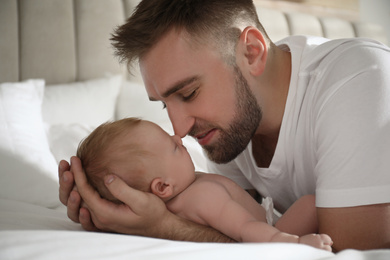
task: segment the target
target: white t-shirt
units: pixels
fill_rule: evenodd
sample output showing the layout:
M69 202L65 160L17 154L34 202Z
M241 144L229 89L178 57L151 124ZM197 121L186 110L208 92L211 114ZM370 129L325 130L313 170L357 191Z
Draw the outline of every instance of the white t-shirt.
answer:
M346 207L390 202L390 48L368 39L353 39L329 40L316 37L294 36L279 41L277 45L290 51L292 55L292 72L288 96L276 150L269 168L258 168L252 154L252 143L234 160L228 164L218 165L210 162L208 170L224 175L234 180L245 189L256 188L263 197L272 197L276 209L283 212L296 200L305 194L316 194L316 207Z

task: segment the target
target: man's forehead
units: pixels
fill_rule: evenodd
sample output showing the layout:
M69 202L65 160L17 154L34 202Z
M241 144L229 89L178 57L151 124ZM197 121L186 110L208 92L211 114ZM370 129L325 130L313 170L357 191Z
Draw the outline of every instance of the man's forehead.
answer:
M206 49L212 49L216 52L216 49L210 41L193 36L188 33L183 29L174 29L176 28L170 30L164 35L143 55L139 59L139 64L142 70L148 70L150 65L149 63L154 64L163 58L168 58L172 59L176 57L177 58L181 58L188 54L194 54Z
M152 50L144 57L139 62L140 70L147 92L151 99L160 99L166 97L182 88L186 85L194 81L199 79L198 73L197 71L199 67L199 60L197 60L195 51L188 46L185 42L174 42L170 49L164 45L158 46Z
M209 65L218 62L223 62L222 58L219 51L214 46L205 44L197 45L197 43L189 43L188 36L184 33L173 30L164 37L144 56L139 60L139 64L142 77L145 84L146 90L151 100L160 100L167 97L171 94L194 82L204 79L214 68Z
M156 54L160 55L163 54L168 55L172 53L172 51L176 50L177 45L188 45L188 42L185 35L182 31L174 29L171 29L166 33L159 38L149 49L147 52L142 55L139 59L140 64L144 63L153 58Z
M181 38L179 34L173 31L163 37L144 55L139 59L139 65L141 74L145 82L152 80L158 81L158 83L165 83L161 82L170 75L166 73L171 68L173 69L184 57L190 53L185 43Z

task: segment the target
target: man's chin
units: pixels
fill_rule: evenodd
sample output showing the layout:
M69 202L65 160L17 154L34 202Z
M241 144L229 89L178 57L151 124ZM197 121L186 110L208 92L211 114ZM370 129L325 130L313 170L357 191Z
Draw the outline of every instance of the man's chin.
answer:
M230 162L235 159L238 155L229 154L225 153L217 152L214 147L206 146L202 146L202 147L205 152L208 159L218 164L225 164Z

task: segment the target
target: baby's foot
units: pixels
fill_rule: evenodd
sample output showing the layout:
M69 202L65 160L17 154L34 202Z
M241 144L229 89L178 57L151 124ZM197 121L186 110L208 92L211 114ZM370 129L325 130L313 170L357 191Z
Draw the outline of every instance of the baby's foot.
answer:
M333 241L332 240L328 235L324 234L308 234L310 235L306 235L299 238L299 243L305 244L321 249L323 249L328 251L332 251L331 245L332 246L333 245Z

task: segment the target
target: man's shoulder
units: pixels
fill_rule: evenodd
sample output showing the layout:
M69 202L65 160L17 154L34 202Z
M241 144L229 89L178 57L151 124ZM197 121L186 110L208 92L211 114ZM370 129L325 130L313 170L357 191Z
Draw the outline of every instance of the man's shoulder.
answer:
M286 46L292 51L296 48L303 50L307 53L315 50L318 51L317 47L318 48L327 49L331 49L331 50L340 46L352 45L357 46L361 45L362 46L380 46L388 49L389 47L375 40L367 38L360 37L352 38L347 38L331 39L322 37L314 36L296 35L294 36L290 36L283 39L275 43L276 45L281 47Z
M296 36L290 36L276 43L280 47L291 51L292 55L296 57L296 64L300 64L300 71L312 71L321 63L327 62L330 60L342 59L362 54L362 52L373 57L379 57L381 53L390 51L389 47L377 41L366 38L353 38L333 39L333 40L321 37L311 36L303 36L300 35ZM375 49L378 51L370 51ZM329 59L330 56L333 59Z
M312 73L315 71L317 72L322 70L348 73L358 70L362 66L366 68L371 64L375 64L379 60L390 56L390 49L386 46L374 40L363 38L349 38L347 39L340 39L327 41L303 53L302 54L300 68L300 72L308 72Z

